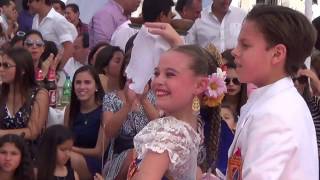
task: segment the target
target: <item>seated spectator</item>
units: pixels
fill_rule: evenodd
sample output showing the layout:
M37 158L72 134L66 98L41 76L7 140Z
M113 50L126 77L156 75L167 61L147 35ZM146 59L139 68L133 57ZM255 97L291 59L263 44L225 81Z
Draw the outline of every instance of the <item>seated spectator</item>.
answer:
M28 140L31 146L36 144L38 138L45 125L48 116L49 102L48 91L38 86L35 80L35 74L33 62L31 54L26 50L22 48L13 48L5 52L3 57L0 61L1 66L0 71L0 75L2 82L0 93L0 135L1 136L8 134L15 134L19 135L24 134L24 138Z
M64 2L60 0L52 0L52 5L55 10L56 11L62 15L64 16L65 12L66 6Z
M44 52L45 48L45 43L41 33L40 32L35 30L31 30L31 31L27 33L24 37L23 46L29 51L32 56L34 67L36 73L36 77L37 77L40 70L42 71L43 75L43 77L46 77L47 73L48 73L51 62L50 61L46 61L45 63L42 62L46 60L41 60L41 56Z
M66 73L72 78L76 70L84 65L88 64L89 45L89 37L88 33L84 33L84 34L79 35L75 40L73 44L73 48L74 50L72 56L72 58L70 58L63 68Z
M91 49L89 54L88 57L88 64L93 65L94 65L96 61L96 57L100 50L104 48L105 47L111 46L107 43L103 42L100 43L99 43Z
M20 136L12 134L7 134L0 138L0 176L2 180L35 180L35 178L30 153L27 145L23 138Z
M226 51L222 53L222 56L225 62L226 62L225 66L227 67L226 79L225 80L227 87L227 92L224 97L223 102L231 107L232 111L236 113L236 117L240 115L240 109L246 102L248 98L247 95L247 85L239 81L238 75L236 71L236 66L234 58L231 54L231 50L226 50Z
M98 73L101 81L102 81L102 84L106 84L106 88L105 86L104 89L106 92L110 92L115 90L119 90L121 85L119 84L120 80L118 80L124 76L120 74L121 72L121 68L125 67L124 66L124 54L122 50L118 47L114 46L109 46L100 50L96 57L96 61L94 65L94 66ZM107 78L107 82L103 82L105 78Z
M155 106L155 95L150 89L149 84L145 86L145 90L141 96L136 96L133 91L128 89L128 83L126 86L124 77L119 79L120 88L121 89L106 93L103 102L103 119L106 126L105 133L108 140L111 140L110 150L108 154L108 160L104 167L103 173L106 179L126 179L129 165L132 160L133 137L152 120L159 117L159 113ZM123 67L121 72L120 75L123 75Z
M78 33L74 25L67 21L64 16L56 12L52 6L51 0L40 0L38 1L29 1L29 7L32 11L36 13L33 20L32 29L40 31L43 36L43 40L51 41L55 42L59 50L63 50L61 57L59 57L60 64L58 68L61 70L72 55L73 51L73 42L76 38Z
M82 22L80 18L80 13L79 8L77 4L71 3L72 4L67 4L65 12L65 15L66 19L76 27L78 32L78 35L85 33L88 33L88 25Z
M102 102L104 94L98 75L92 66L87 65L78 69L75 74L72 83L71 101L67 107L65 112L64 125L70 128L73 132L75 136L74 141L73 153L71 155L71 162L72 166L79 174L82 179L89 179L96 173L101 171L101 157L104 151L103 146L106 142L103 142L103 128L101 119L102 115Z
M74 141L72 132L68 129L62 125L54 125L49 127L44 134L40 144L39 151L37 159L36 169L35 169L37 180L61 180L59 179L68 180L79 180L79 177L76 171L74 171L70 165L70 154Z
M199 18L201 13L202 7L202 0L178 0L176 4L175 9L176 10L178 14L173 18L176 19L188 19L194 21L198 18Z

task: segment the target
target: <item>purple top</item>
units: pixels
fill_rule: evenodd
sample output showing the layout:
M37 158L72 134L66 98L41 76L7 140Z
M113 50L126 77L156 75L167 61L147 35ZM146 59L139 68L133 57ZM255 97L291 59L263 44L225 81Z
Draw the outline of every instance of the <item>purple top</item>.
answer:
M32 29L32 24L34 15L30 14L27 10L22 10L19 14L18 20L19 28L20 31L28 32L29 31Z
M102 42L110 42L112 35L116 28L129 19L128 18L123 12L125 12L124 11L122 7L116 2L113 0L109 0L105 7L100 10L93 16L89 25L90 47L94 47L97 43Z

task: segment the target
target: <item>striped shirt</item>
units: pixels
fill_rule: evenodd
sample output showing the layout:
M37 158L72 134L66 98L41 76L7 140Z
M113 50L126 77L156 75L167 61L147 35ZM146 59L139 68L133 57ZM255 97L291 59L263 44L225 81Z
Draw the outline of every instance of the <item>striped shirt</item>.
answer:
M306 102L308 106L312 116L314 123L316 131L317 141L319 156L320 154L320 97L316 96L312 96L312 97L306 99Z

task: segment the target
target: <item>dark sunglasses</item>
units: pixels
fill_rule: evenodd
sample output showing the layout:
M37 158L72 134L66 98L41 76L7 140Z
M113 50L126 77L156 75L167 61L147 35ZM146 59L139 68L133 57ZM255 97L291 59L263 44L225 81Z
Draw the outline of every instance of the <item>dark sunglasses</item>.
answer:
M3 69L8 69L16 66L17 65L12 65L8 63L4 62L5 63L0 63L0 67L3 67Z
M26 40L25 40L24 44L28 47L34 47L32 46L40 47L44 46L44 42L41 40L37 40L35 41L28 39Z
M31 4L34 0L27 0L27 3Z
M297 77L292 77L293 82L299 81L297 82L300 84L306 84L308 81L308 77L306 76L301 76Z
M238 78L226 78L225 81L226 85L229 85L231 82L235 85L240 85L240 82Z

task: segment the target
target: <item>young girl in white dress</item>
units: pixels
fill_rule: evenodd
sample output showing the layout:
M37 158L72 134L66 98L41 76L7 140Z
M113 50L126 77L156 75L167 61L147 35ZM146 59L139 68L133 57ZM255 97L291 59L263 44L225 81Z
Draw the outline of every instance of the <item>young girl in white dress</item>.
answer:
M152 82L152 87L156 95L156 105L165 112L166 117L160 118L152 121L134 137L134 144L137 155L137 161L135 161L136 168L132 168L129 172L129 179L136 180L174 179L175 180L195 180L197 175L197 157L199 150L199 146L202 142L202 128L199 122L199 118L195 111L199 111L201 103L214 107L220 104L226 90L224 79L224 74L220 71L209 76L209 72L216 71L217 67L211 68L209 62L213 60L205 50L197 46L189 45L176 47L161 55L159 65L155 69L154 78Z

